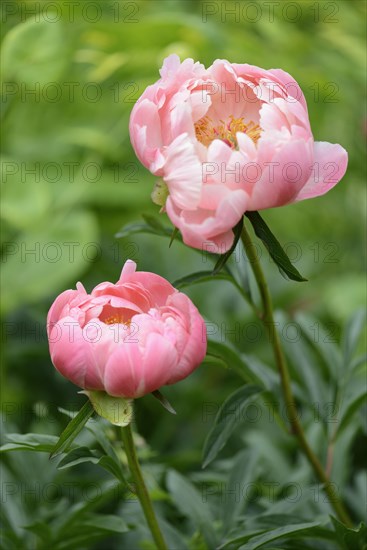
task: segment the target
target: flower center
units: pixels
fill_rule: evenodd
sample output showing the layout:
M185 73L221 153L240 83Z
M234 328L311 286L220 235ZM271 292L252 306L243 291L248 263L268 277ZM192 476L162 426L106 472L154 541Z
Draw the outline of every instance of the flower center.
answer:
M108 325L117 324L123 324L129 326L131 322L131 316L133 313L132 311L121 308L115 308L109 305L106 305L99 316L100 321Z
M103 322L108 325L115 324L123 324L128 325L132 322L130 321L124 321L122 316L120 315L112 315L111 317L105 318Z
M195 129L196 137L204 146L208 146L214 139L219 139L223 141L232 148L238 150L238 145L236 137L236 132L242 132L247 134L254 142L256 144L261 135L261 127L252 121L245 123L243 117L237 118L231 115L228 122L221 120L219 126L214 126L212 120L207 116L202 117L195 125Z

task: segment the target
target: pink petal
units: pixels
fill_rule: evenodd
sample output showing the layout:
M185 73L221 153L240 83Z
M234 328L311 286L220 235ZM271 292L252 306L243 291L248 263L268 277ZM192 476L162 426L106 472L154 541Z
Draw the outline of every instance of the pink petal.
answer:
M314 163L311 177L300 191L294 200L298 201L322 195L326 193L338 183L345 174L348 162L348 155L345 149L340 144L333 144L326 142L314 142Z
M169 189L171 200L180 208L191 210L195 209L199 203L201 191L202 179L202 167L197 154L193 143L189 138L187 134L183 134L174 140L165 152L166 160L164 168L164 179Z

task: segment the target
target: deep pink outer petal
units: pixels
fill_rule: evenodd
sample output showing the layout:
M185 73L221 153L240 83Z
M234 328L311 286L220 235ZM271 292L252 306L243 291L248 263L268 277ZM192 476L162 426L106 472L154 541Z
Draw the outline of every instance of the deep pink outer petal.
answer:
M85 337L83 331L76 320L71 317L65 317L56 324L51 330L49 337L49 343L51 359L56 369L66 378L80 387L86 388L86 378L88 378L88 388L91 389L103 390L103 384L96 367L96 363L90 343Z
M53 303L48 313L47 318L47 332L49 337L53 327L59 320L65 307L72 301L72 299L78 296L78 290L66 290L57 297Z
M104 379L104 383L107 393L114 396L121 396L131 398L137 398L153 391L166 384L169 374L175 366L177 362L177 353L173 345L161 335L157 333L153 333L148 336L144 348L141 348L138 343L131 342L127 342L117 347L110 357L107 360Z
M178 293L169 300L170 306L174 307L183 313L186 323L185 331L187 334L184 347L182 351L177 366L171 372L166 384L173 384L183 379L193 372L201 363L206 355L207 343L207 332L205 322L194 305L188 297L182 293Z
M345 174L348 162L348 155L345 149L340 144L333 144L326 142L316 142L314 145L314 163L311 177L297 195L294 200L294 202L322 195L326 193L338 183Z

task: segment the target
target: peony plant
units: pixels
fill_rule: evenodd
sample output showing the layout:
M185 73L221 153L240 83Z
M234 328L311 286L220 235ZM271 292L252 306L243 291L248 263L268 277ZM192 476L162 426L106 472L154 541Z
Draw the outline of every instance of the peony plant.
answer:
M195 249L207 249L219 256L212 277L222 269L240 238L259 288L261 308L250 300L252 306L268 330L286 407L290 430L321 483L339 519L350 527L351 521L344 504L321 461L307 440L294 397L286 358L275 325L271 295L244 215L250 220L257 236L263 241L280 270L293 280L305 281L291 263L258 211L322 195L335 186L346 172L347 154L341 145L314 141L304 96L297 82L281 69L266 69L217 59L209 69L189 58L182 62L173 54L164 61L160 79L146 89L133 108L130 121L131 142L141 163L158 178L151 197L167 214L185 244ZM57 297L48 314L48 335L52 362L61 374L84 390L95 410L114 424L122 426L122 436L129 466L136 483L136 490L157 548L167 549L137 458L131 426L133 400L152 392L170 409L159 390L162 386L175 383L187 377L204 359L207 347L205 323L197 309L188 297L155 273L136 272L136 264L128 260L116 285L105 281L88 293L80 282L75 290L67 290ZM212 432L209 436L204 451L204 467L212 460L225 442L225 437L218 443ZM248 399L260 392L261 388L249 385L239 389L235 399ZM73 438L89 415L83 412L69 431ZM246 294L227 269L227 276L246 298ZM155 221L151 232L168 233ZM219 414L217 430L225 425ZM62 436L55 452L65 444Z

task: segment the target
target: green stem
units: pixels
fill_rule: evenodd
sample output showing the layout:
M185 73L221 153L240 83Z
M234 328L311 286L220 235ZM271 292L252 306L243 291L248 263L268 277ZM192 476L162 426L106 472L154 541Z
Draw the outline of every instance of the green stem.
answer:
M348 526L352 528L353 524L348 513L326 473L318 458L314 453L308 443L301 423L300 423L296 405L291 388L291 381L287 364L281 345L279 335L275 328L272 301L268 286L258 257L257 251L245 226L244 225L241 235L241 239L258 285L261 297L263 308L262 320L264 324L271 332L270 340L272 345L276 363L280 376L282 390L288 416L291 426L292 432L297 438L302 449L313 469L317 477L324 486L324 489L328 496L330 502L340 520Z
M158 550L169 550L165 542L158 523L147 488L145 484L136 452L131 428L131 424L121 429L122 437L130 471L136 483L136 492L138 497L153 538L157 546Z

